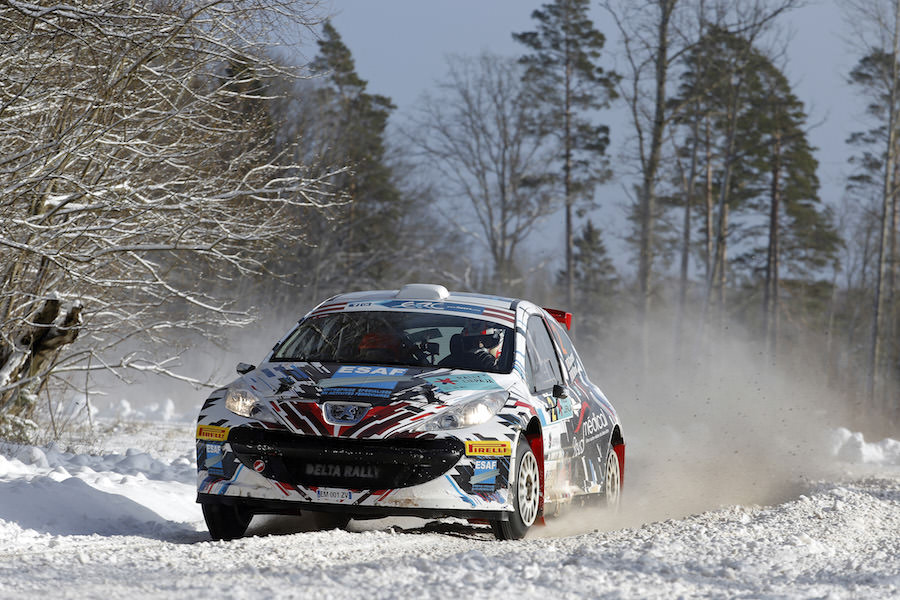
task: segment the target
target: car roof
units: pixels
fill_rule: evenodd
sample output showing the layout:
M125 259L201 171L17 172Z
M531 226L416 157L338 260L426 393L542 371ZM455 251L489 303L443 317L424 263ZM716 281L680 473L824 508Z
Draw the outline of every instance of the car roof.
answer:
M498 296L460 292L451 292L441 285L431 284L408 284L397 290L377 290L346 293L331 298L318 306L308 313L307 317L316 317L335 312L370 310L395 310L434 311L449 314L462 314L477 315L510 326L514 326L516 309L535 305L525 301Z
M345 293L334 297L325 303L330 304L348 302L380 301L400 299L405 300L443 302L454 302L478 306L512 310L521 300L499 296L464 292L451 292L444 286L433 284L408 284L397 290L374 290Z

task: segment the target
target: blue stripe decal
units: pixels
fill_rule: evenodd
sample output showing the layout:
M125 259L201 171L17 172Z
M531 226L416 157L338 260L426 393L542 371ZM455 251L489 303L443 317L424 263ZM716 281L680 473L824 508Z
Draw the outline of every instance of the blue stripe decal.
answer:
M450 482L453 487L460 495L460 497L474 507L476 505L474 501L462 492L462 490L460 489L449 475L445 475L445 478Z
M303 380L311 380L310 376L295 366L291 366L289 370L294 376L298 381Z
M218 495L224 495L227 490L234 481L236 481L240 473L245 466L242 464L238 466L238 467L233 476L229 481L225 483Z

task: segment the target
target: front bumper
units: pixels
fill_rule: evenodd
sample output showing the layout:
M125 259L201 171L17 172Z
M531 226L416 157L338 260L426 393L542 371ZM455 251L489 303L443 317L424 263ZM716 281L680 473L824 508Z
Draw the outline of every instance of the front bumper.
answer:
M250 428L233 429L228 439L235 456L242 464L270 479L296 486L383 490L409 487L422 484L441 476L460 460L465 450L462 442L454 438L432 439L413 438L368 440L299 436L283 431L272 431Z
M509 456L471 456L463 441L453 436L429 436L363 440L309 436L252 427L233 427L229 430L222 428L222 440L197 439L198 503L239 504L259 513L294 514L302 510L343 512L361 517L405 515L433 518L448 516L505 520L512 509L509 492Z

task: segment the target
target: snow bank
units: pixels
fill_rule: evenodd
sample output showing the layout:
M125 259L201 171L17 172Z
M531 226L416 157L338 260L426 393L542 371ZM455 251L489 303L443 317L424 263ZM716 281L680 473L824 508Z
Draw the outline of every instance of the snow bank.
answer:
M116 444L130 443L141 448L130 447L121 452L71 453L54 444L44 448L11 444L0 444L0 547L18 538L24 530L57 536L82 535L134 535L155 537L194 534L203 528L199 507L195 503L195 468L193 442L188 428L182 426L173 437L172 430L159 425L122 431L112 426L106 430L107 439Z
M886 438L878 442L866 443L862 433L852 432L845 428L838 428L832 432L832 456L849 463L891 466L900 466L900 441Z
M71 453L56 445L45 447L0 445L0 598L53 597L120 599L185 597L280 598L443 598L463 596L515 597L521 599L605 597L647 599L680 597L827 598L900 598L900 478L894 468L876 466L880 475L863 480L809 485L785 501L765 507L742 504L680 518L654 521L652 508L642 508L643 496L665 489L647 482L660 471L647 468L653 464L670 465L665 455L635 452L625 496L627 510L620 515L576 513L580 535L571 536L552 520L528 539L516 542L496 542L487 528L453 520L397 526L397 520L351 522L349 530L310 531L288 519L254 519L248 539L211 543L195 500L193 425L165 423L103 423L101 439L93 452ZM898 442L889 440L867 445L861 435L841 429L833 431L832 447L820 446L822 458L898 465Z

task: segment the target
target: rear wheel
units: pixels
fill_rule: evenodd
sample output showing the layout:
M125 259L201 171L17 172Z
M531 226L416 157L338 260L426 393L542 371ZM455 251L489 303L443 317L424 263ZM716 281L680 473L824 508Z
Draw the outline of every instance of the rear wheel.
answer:
M245 533L252 518L252 514L247 508L237 505L211 504L205 503L201 505L206 524L211 536L215 540L230 540L242 537Z
M509 521L492 521L491 526L496 538L503 540L520 539L524 537L530 527L536 520L540 504L541 493L539 471L537 461L526 440L522 438L517 445L516 460L514 466L515 479L512 491L514 510L509 516Z
M613 511L618 511L621 503L621 487L620 468L618 456L613 447L609 446L606 463L604 488L602 494L603 502L606 507Z

